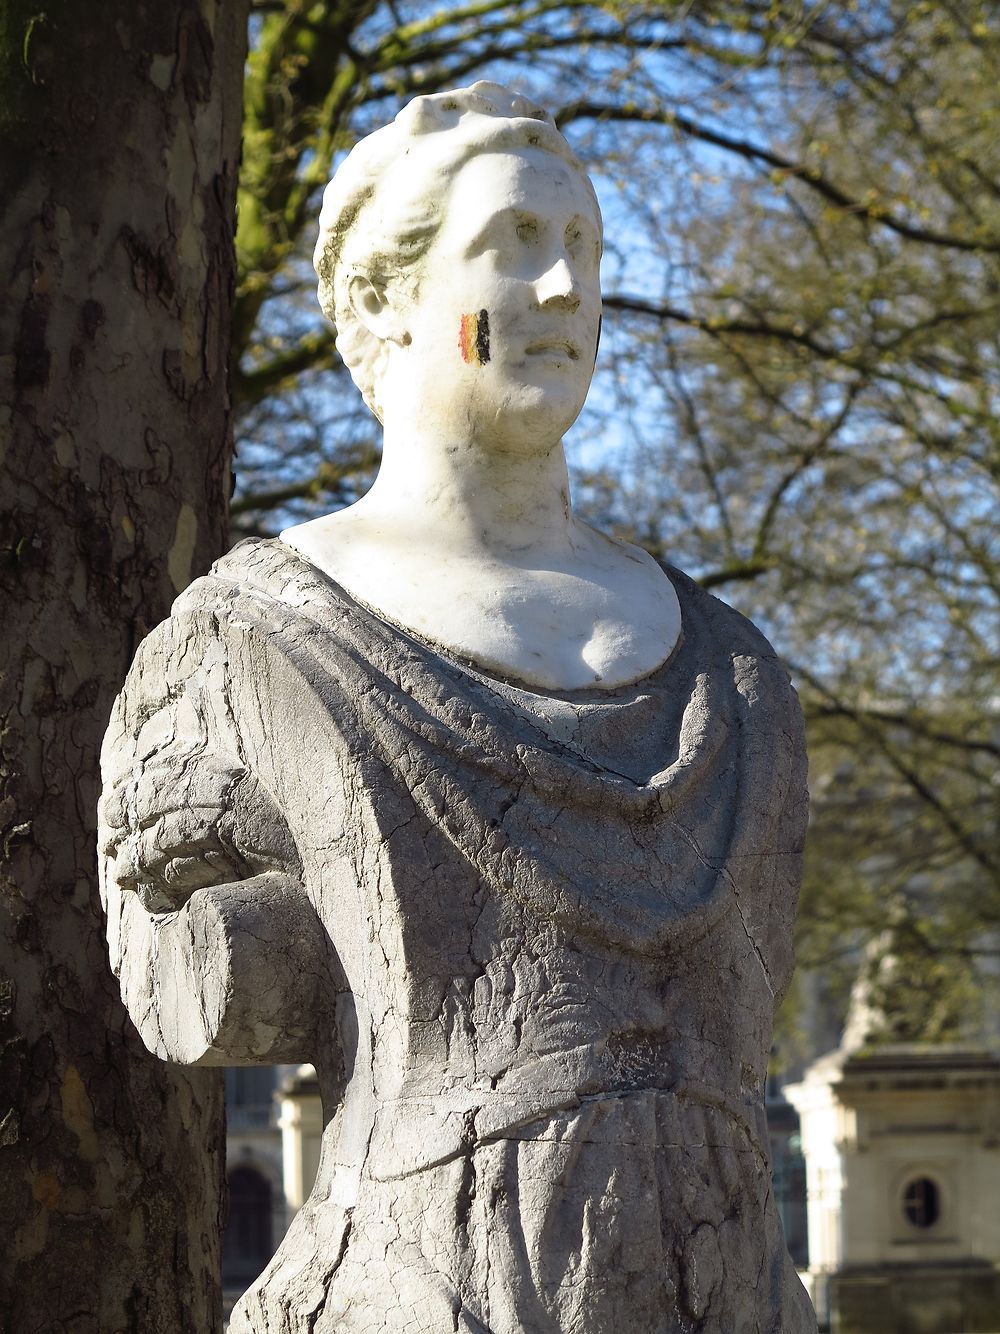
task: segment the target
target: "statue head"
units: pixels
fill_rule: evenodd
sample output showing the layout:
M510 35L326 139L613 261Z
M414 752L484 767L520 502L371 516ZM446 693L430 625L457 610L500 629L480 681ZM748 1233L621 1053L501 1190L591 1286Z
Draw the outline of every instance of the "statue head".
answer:
M602 224L596 196L583 168L549 114L526 99L495 84L480 82L469 88L415 98L389 124L356 144L325 191L315 256L321 307L337 327L337 348L369 406L382 419L380 389L393 347L409 346L423 317L440 320L440 328L424 331L455 359L455 374L498 360L497 338L505 336L503 301L517 273L534 280L538 307L550 309L529 328L526 316L506 313L506 330L515 327L524 344L511 353L543 392L546 375L573 382L577 416L592 373L600 315L599 268ZM462 293L470 309L442 311L469 261L490 246L497 253L493 278L477 286L471 273ZM444 369L424 359L423 375ZM503 369L493 366L496 399ZM438 256L434 245L448 232L448 243ZM496 214L496 235L484 234ZM500 305L490 309L489 293Z

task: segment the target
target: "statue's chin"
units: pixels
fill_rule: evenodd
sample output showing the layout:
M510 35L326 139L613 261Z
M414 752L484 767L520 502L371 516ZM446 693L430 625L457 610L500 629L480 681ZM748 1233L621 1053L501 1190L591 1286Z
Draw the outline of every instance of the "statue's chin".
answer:
M483 402L476 405L474 438L488 442L495 450L516 455L523 454L546 453L557 446L580 414L586 397L586 390L581 393L565 385L555 392L546 385L520 384L488 407ZM463 410L464 420L469 421L468 407Z
M386 436L406 440L416 428L426 440L447 446L465 440L514 454L543 451L557 445L578 417L586 400L592 377L591 367L555 353L508 361L500 357L480 368L465 367L459 376L433 358L391 362L379 383L378 394Z

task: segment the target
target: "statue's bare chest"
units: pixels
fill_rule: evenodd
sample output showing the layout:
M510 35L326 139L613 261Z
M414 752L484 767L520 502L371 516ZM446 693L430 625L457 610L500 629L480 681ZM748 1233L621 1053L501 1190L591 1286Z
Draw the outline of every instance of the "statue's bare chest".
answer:
M680 635L680 614L675 592L665 574L643 553L594 534L572 558L502 560L477 554L460 556L383 541L375 543L345 520L332 541L331 534L307 525L285 534L285 540L370 610L450 654L496 675L549 690L613 689L652 674L671 655Z

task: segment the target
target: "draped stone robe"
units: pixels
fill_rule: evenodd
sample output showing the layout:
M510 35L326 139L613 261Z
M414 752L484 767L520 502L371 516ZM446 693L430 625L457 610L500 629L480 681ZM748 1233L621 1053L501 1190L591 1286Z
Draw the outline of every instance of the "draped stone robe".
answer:
M319 1074L327 1122L317 1184L270 1266L233 1313L233 1334L472 1330L482 1334L805 1334L816 1322L787 1255L772 1193L762 1095L774 1008L789 981L806 803L801 715L787 676L766 641L746 620L671 569L682 612L683 636L671 659L647 679L612 691L532 692L483 675L377 618L279 541L244 542L180 596L169 619L143 643L112 718L104 753L102 873L112 955L130 1013L150 1048L166 1058L219 1064L312 1060Z

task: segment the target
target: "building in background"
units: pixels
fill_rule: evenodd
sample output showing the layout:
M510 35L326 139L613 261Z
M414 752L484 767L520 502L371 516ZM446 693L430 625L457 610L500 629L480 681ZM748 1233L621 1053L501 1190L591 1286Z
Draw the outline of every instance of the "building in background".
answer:
M1000 1329L1000 1063L997 1053L973 1044L893 1044L853 1048L847 1044L812 1064L801 1081L784 1090L799 1114L808 1188L808 1286L822 1325L838 1334L987 1334Z
M806 1173L805 1160L802 1151L799 1116L793 1105L788 1101L779 1082L769 1078L766 1095L766 1110L774 1196L783 1227L788 1250L798 1271L805 1272L809 1262Z
M239 1296L259 1276L276 1249L295 1211L288 1203L284 1180L281 1137L276 1120L275 1091L280 1081L295 1067L230 1067L225 1070L227 1122L227 1150L226 1169L229 1197L227 1224L223 1235L222 1276L226 1316Z

